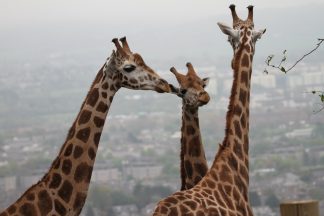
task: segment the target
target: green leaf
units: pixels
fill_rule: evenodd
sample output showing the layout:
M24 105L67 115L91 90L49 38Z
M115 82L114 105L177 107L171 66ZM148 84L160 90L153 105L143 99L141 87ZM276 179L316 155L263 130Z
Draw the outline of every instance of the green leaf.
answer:
M269 55L267 58L267 64L269 65L274 56L275 55Z
M324 95L322 94L320 95L319 95L321 99L321 102L324 102Z
M285 73L286 73L286 69L283 67L281 67L280 70Z
M283 62L286 61L287 57L286 59L286 56L284 56L281 61Z

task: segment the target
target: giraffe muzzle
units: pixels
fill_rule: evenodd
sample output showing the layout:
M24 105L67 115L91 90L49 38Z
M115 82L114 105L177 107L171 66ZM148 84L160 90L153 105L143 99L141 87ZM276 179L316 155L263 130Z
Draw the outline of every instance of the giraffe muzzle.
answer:
M199 101L201 106L204 105L205 105L209 102L210 98L208 94L206 93L204 93L199 96L198 101Z
M163 79L160 79L156 82L158 82L155 88L155 90L159 93L167 93L171 92L171 90L168 82Z

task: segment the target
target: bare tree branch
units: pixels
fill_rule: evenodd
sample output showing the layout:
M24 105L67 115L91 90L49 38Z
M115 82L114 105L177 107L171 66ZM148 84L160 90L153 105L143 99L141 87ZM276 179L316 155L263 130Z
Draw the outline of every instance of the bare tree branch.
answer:
M286 54L287 52L285 49L283 52L283 56L279 64L278 65L274 64L271 63L274 57L274 55L269 55L265 61L266 65L269 67L271 67L279 70L285 73L289 72L291 70L306 57L314 52L320 47L324 40L323 38L318 38L318 42L314 48L305 54L300 58L291 66L287 69L281 65L286 62L287 58ZM319 108L318 110L314 110L313 113L316 114L324 110L324 91L317 91L313 90L313 91L307 93L310 93L318 95L320 98L320 103L317 103L318 106L319 104ZM268 71L266 67L264 70L264 71L267 75L268 73Z
M324 110L324 105L323 104L319 104L320 106L321 107L317 110L313 110L313 114L317 114L322 111Z
M320 47L324 40L323 38L319 38L318 41L318 42L314 48L305 54L295 62L292 66L287 69L281 65L287 60L286 53L288 51L284 50L283 52L283 56L279 64L278 65L272 64L271 63L271 62L274 57L274 55L269 55L265 61L266 65L270 67L278 69L283 72L286 73L290 71L292 69L300 62L306 57L315 51ZM264 72L267 73L268 73L267 69L265 67Z
M310 93L314 95L316 94L316 95L320 97L320 103L316 103L319 107L319 109L315 110L313 110L313 114L316 114L322 111L323 109L324 111L324 91L318 91L314 90L310 92L306 92L306 93Z

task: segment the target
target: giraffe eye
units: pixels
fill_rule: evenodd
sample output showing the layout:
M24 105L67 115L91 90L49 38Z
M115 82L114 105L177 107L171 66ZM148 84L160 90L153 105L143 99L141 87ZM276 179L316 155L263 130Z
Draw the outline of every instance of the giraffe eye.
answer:
M125 65L123 69L125 71L129 73L135 70L136 68L136 66L135 65L127 64L129 65Z
M187 91L187 89L180 89L180 93L183 95L185 95Z

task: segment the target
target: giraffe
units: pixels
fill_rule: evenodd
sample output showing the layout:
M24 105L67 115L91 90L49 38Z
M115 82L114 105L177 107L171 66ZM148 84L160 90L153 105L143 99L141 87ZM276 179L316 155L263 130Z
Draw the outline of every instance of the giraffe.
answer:
M171 85L171 92L177 94L182 100L182 116L181 139L180 165L181 179L181 190L186 190L191 188L199 182L206 173L208 169L208 166L206 160L200 132L199 123L198 108L208 103L210 99L209 94L203 89L208 85L209 78L202 78L198 77L191 63L186 64L188 70L186 75L180 74L173 66L170 70L175 76L181 88L176 88Z
M248 18L244 21L238 18L234 5L230 5L233 19L233 28L223 23L218 23L221 30L229 37L229 41L233 48L234 54L231 64L234 76L226 119L225 137L215 157L213 164L207 173L199 183L189 190L177 192L159 202L153 214L154 216L169 215L179 215L196 216L200 215L219 216L252 216L253 212L249 204L248 194L249 178L249 159L248 155L249 145L249 112L250 84L252 69L252 59L254 54L256 42L266 30L254 31L253 16L253 6L248 6Z
M42 178L39 182L32 186L15 202L0 214L2 216L14 215L27 216L51 216L55 215L66 216L79 215L85 202L100 138L109 109L115 94L122 87L137 90L153 90L159 92L170 92L169 84L144 63L143 59L139 54L131 52L125 37L123 37L120 44L116 37L112 41L116 48L97 74L74 122L67 135L66 140L61 148L59 153L46 174Z

